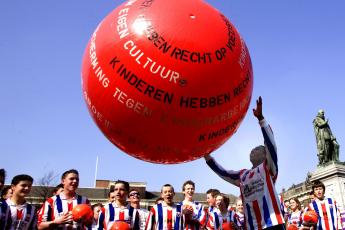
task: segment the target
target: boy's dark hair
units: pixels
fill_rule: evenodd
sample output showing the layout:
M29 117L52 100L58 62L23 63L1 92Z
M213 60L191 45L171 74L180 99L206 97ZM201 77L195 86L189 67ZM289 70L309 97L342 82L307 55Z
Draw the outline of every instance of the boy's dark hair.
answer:
M138 189L133 188L129 190L129 194L130 193L133 191L135 191L140 194L140 191L139 193Z
M78 175L79 177L79 172L75 169L71 169L66 171L62 174L61 179L65 179L65 178L67 175L72 173Z
M31 181L29 182L33 183L33 178L29 175L25 174L21 174L19 175L15 175L17 176L13 177L11 184L13 185L17 185L20 181Z
M158 204L160 202L158 201L163 201L165 200L161 197L159 197L155 200L155 204Z
M129 183L126 181L121 180L117 180L116 182L115 180L115 185L118 184L123 184L125 188L125 189L128 193L130 189Z
M52 192L55 194L60 188L63 188L63 184L59 183L61 184L59 184L56 186L54 188Z
M163 191L163 187L171 187L173 192L174 192L174 187L170 184L164 184L161 189L161 193Z
M110 198L110 194L114 192L114 189L110 189L108 193L108 198Z
M97 204L93 204L91 207L94 212L94 209L95 207L99 207L103 208L103 205L100 203L95 203Z
M189 180L188 180L184 182L182 186L182 190L183 192L185 190L185 186L188 185L192 185L194 188L195 190L195 183L193 181Z
M207 190L206 194L211 194L213 198L214 197L215 197L220 194L220 191L217 189L211 189Z
M4 178L4 180L6 176L6 172L4 168L1 168L0 171L0 177Z
M1 198L4 199L6 198L4 196L7 194L8 190L12 189L11 188L11 186L5 186L1 192Z
M228 207L230 203L230 199L229 198L226 194L221 193L215 196L221 196L223 199L225 206Z
M321 181L317 180L313 182L312 187L312 191L314 194L314 189L320 187L322 187L325 193L325 186Z
M138 189L132 188L134 189L130 189L130 191L128 193L128 197L130 197L130 195L133 191L136 192L139 196L139 200L141 195L140 192L139 193Z

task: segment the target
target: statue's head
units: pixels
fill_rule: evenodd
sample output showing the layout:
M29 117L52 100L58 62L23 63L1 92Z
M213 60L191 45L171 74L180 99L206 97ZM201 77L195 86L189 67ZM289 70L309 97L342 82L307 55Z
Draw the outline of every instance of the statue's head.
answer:
M324 118L324 111L325 110L321 109L318 111L318 115L316 116Z
M266 159L266 151L265 146L261 145L260 145L252 149L252 150L250 154L250 160L253 165L253 167L255 167L259 165L265 161Z

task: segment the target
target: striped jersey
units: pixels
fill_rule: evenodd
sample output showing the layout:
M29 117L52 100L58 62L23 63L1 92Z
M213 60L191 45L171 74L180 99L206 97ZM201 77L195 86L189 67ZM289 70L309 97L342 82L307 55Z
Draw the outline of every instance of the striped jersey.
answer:
M65 213L67 212L71 212L76 205L79 204L89 204L89 202L87 198L83 196L76 194L72 200L71 201L67 200L63 192L58 195L53 196L47 199L43 205L42 206L38 213L38 225L43 222L52 221L61 216ZM73 221L73 223L69 224L67 224L59 225L58 228L63 230L66 229L77 229L86 228L79 223Z
M326 196L323 200L315 199L310 203L307 209L308 210L314 210L316 211L318 215L318 219L317 228L319 230L335 230L339 228L341 228L340 218L340 214L337 207L336 202L331 198L326 198Z
M173 230L171 229L178 230L183 229L184 226L182 212L182 205L180 204L174 204L171 206L166 205L164 201L162 203L154 205L151 210L148 217L146 224L146 230Z
M287 221L289 225L292 224L297 225L295 226L301 227L303 222L303 211L299 210L297 210L297 211L289 213L287 216L288 216L288 220Z
M237 214L234 210L230 209L229 208L226 214L222 214L222 219L223 223L227 223L231 222L234 223L237 228L239 228L241 226L238 215Z
M218 208L213 207L209 207L209 208L206 215L207 215L206 220L205 228L209 230L216 230L221 229L223 221L223 219L221 213Z
M137 209L135 209L128 204L124 207L120 207L119 205L114 202L112 203L108 203L102 210L99 221L103 223L103 228L108 230L111 229L113 223L117 221L122 221L128 223L131 227L133 229L140 229L140 217Z
M149 211L147 209L143 209L142 208L138 209L135 209L138 211L140 222L140 230L145 230L146 225L146 221L149 215Z
M11 224L10 225L10 230L27 230L36 229L37 221L36 223L37 219L35 208L34 206L26 202L24 204L20 205L16 205L12 200L8 199L6 201L9 208L10 215L8 217L7 223Z
M192 201L193 202L188 202L184 200L184 201L181 202L182 208L184 204L185 205L191 206L193 209L192 220L199 222L199 224L197 225L185 224L184 229L187 230L198 230L200 229L200 225L205 224L206 218L206 214L204 210L204 206L201 203Z
M287 217L289 210L288 212L288 208L289 207L285 206L283 197L280 193L278 196L278 197L280 201L280 208L283 216L286 217Z
M345 211L343 208L340 212L341 223L342 225L342 230L345 230Z
M8 222L10 214L10 209L6 201L6 200L0 198L0 229L8 229L11 223Z
M237 215L239 220L239 225L240 229L244 229L245 223L244 224L245 221L244 214L240 213L241 212L236 212Z
M235 185L240 187L242 199L244 204L245 216L245 224L248 229L263 229L274 226L284 224L284 219L281 211L279 198L274 186L278 173L277 153L273 133L267 122L263 119L258 123L260 124L264 139L266 151L266 161L255 168L236 171L230 170L226 170L221 166L211 157L206 162L212 170L225 180Z

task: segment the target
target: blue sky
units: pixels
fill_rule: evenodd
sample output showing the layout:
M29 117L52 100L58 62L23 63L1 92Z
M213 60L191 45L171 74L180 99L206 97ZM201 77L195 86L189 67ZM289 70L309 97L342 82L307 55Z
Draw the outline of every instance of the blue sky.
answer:
M219 178L208 168L202 159L187 163L175 165L157 165L138 160L123 153L110 143L97 128L89 115L82 96L81 85L81 63L85 47L92 33L100 21L123 1L75 1L1 1L0 6L0 150L1 154L0 167L5 167L8 173L7 184L15 174L28 173L36 179L53 170L57 175L70 168L79 169L81 176L80 186L93 187L96 156L99 156L98 179L122 180L146 182L148 190L159 190L162 184L171 183L179 190L184 180L191 179L196 182L197 192L203 192L212 187L227 193L239 194L238 189ZM345 2L341 0L328 2L311 0L301 1L294 0L284 1L242 1L209 0L208 2L225 14L236 27L246 42L252 58L254 73L254 87L251 107L236 134L212 154L227 168L238 169L251 167L248 156L251 149L263 141L258 125L251 112L255 98L261 95L264 101L264 113L274 131L278 148L280 173L277 183L278 190L304 180L307 172L315 170L317 162L315 137L312 122L319 108L324 108L332 129L340 145L340 159L344 161L345 131L344 113L345 36Z

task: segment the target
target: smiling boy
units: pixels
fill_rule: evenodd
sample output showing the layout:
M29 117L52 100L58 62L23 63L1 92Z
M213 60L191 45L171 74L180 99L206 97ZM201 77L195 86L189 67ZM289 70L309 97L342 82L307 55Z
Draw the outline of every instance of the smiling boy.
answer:
M30 175L22 174L16 176L12 179L11 186L13 192L12 197L6 200L7 203L10 210L10 215L6 223L10 223L10 228L8 229L14 230L18 229L23 230L27 230L36 229L36 220L37 220L36 216L35 207L28 203L26 201L25 197L30 193L33 181L33 179Z
M77 194L76 191L79 185L79 173L76 169L72 169L63 173L61 178L61 182L63 186L63 191L59 194L51 197L47 199L41 208L38 215L38 229L58 228L63 230L66 229L80 229L84 227L81 223L74 222L72 216L71 212L76 205L81 204L90 204L87 198L83 196Z
M193 198L195 190L195 184L192 180L188 180L182 184L182 192L184 195L184 200L180 203L183 205L182 208L185 219L185 225L184 229L192 230L196 229L194 230L200 229L200 226L205 224L206 218L204 207L201 203L195 202Z

